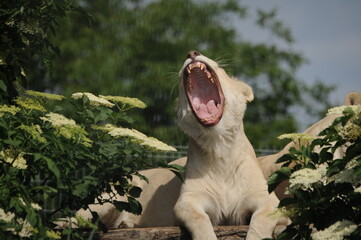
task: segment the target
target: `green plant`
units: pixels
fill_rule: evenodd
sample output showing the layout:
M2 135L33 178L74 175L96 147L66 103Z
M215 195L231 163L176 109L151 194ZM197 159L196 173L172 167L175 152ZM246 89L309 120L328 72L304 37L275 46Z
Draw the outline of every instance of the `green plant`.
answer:
M10 102L22 92L21 86L26 86L28 75L36 69L47 69L51 67L50 59L54 54L59 54L59 50L50 41L50 37L55 34L55 31L61 19L65 17L70 12L75 10L74 4L74 0L38 1L16 0L18 1L0 1L0 31L1 35L0 40L0 103Z
M106 96L95 96L90 93L77 93L68 98L58 95L31 91L27 91L25 95L15 99L15 105L0 105L0 239L18 239L22 238L37 239L57 239L63 236L69 239L82 239L80 232L75 229L66 229L61 232L54 230L54 222L60 217L69 217L74 216L74 212L81 208L85 208L96 199L99 203L112 202L120 212L124 210L140 215L142 208L137 199L141 193L141 189L132 185L131 181L133 175L137 175L146 180L137 170L151 167L144 156L145 151L174 151L175 149L153 138L147 136L136 130L118 126L130 126L133 119L125 112L131 108L146 108L145 104L138 99L122 97ZM59 202L58 208L50 211L44 211L41 206L46 202L55 198ZM114 201L115 194L125 196L129 201ZM71 104L72 110L65 113L63 106ZM103 192L108 193L108 198L100 197ZM177 172L178 168L166 166ZM97 223L97 217L94 213L94 223Z
M279 183L285 180L289 180L288 191L292 196L284 199L280 202L278 213L290 218L292 222L283 233L279 235L276 239L312 239L316 240L323 239L361 239L361 106L357 105L350 107L341 107L330 109L328 113L342 113L341 117L336 118L332 125L321 132L318 137L306 144L298 144L298 148L291 148L289 153L281 157L277 162L284 163L283 167L269 178L269 190L273 191ZM297 141L302 141L303 135L295 135Z

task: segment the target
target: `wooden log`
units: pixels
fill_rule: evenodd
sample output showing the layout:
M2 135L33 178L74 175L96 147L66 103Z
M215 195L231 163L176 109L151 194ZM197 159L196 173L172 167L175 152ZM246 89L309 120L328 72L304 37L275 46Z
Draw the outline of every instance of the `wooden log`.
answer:
M116 229L110 230L106 233L100 235L100 240L152 240L191 240L191 238L187 231L183 228L177 227L154 227L152 228L134 228ZM214 226L214 230L219 240L244 240L246 236L248 230L248 226Z

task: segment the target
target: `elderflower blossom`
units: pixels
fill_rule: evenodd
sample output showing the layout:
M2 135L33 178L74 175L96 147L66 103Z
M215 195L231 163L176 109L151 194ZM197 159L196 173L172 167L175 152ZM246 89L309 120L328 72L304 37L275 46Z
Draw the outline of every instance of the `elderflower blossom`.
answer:
M72 98L76 100L81 98L84 96L85 96L89 99L90 103L90 105L96 107L101 106L112 107L116 105L103 98L95 96L94 94L86 92L82 93L83 92L79 92L77 93L73 93L71 97Z
M147 138L143 143L142 141L141 145L146 146L150 148L155 150L167 152L170 151L178 151L175 148L164 143L153 137L147 137Z
M50 113L45 115L47 116L45 117L40 117L40 119L41 119L46 122L46 121L51 123L53 127L54 126L58 126L73 125L74 125L75 127L76 123L74 120L66 118L66 117L60 114L54 113Z
M1 118L4 114L5 113L9 113L13 115L14 115L21 110L20 109L20 108L17 107L12 105L1 105L0 108L0 116Z
M132 129L117 127L119 128L114 128L109 131L108 134L114 137L128 137L132 138L141 142L145 141L147 137L146 135L134 129Z
M338 132L340 136L344 139L348 141L354 141L361 136L361 126L358 125L353 123L352 121L348 121L345 126L339 126L337 129Z
M317 167L319 168L314 169L306 168L298 170L292 173L290 177L288 191L292 193L299 189L306 190L313 190L313 186L320 184L324 184L326 179L327 166L328 165L324 164Z
M104 96L100 95L100 97L105 99L116 103L120 103L124 104L129 105L132 107L134 107L143 109L148 106L143 102L137 98L124 97L120 96Z
M20 153L12 149L5 149L7 150L0 151L0 158L4 160L6 162L12 164L13 167L20 169L25 169L27 168L26 159L22 156L24 156L24 153Z
M41 104L41 103L35 100L30 98L25 98L22 97L15 99L15 101L19 106L28 110L35 110L37 111L44 112L47 110Z
M308 134L304 133L290 133L288 134L283 134L279 136L278 135L278 139L282 140L283 139L289 139L293 141L299 141L299 142L301 145L306 143L314 139L313 137Z
M31 207L35 209L36 210L42 210L42 208L39 204L35 203L31 203ZM26 206L27 205L24 200L24 199L20 197L19 199L22 204L22 205Z
M5 212L1 207L0 210L0 220L2 220L6 222L10 222L14 219L15 215L16 214L9 212Z
M350 183L354 186L358 185L361 181L361 176L358 176L354 174L354 170L359 164L355 157L354 159L353 159L349 162L346 164L345 169L331 177L331 180L334 180L336 184L337 183Z
M344 221L339 221L335 223L327 228L323 230L312 233L311 236L313 240L342 240L346 237L344 236L349 236L352 232L356 230L357 226L357 225L347 220L342 220Z
M344 139L348 141L354 141L361 136L361 126L357 124L354 123L359 121L361 117L361 105L350 105L352 106L347 105L347 106L334 107L334 108L329 109L327 115L334 114L342 114L346 109L350 109L356 114L343 126L339 126L338 125L337 130L340 136Z
M146 136L146 135L134 129L124 128L120 127L116 127L110 124L108 124L104 126L97 126L92 128L108 132L108 134L114 137L129 137L133 139L138 143L143 146L150 148L157 151L177 151L176 149L162 142L155 138Z
M78 227L81 228L96 228L96 225L94 224L89 220L85 218L80 215L76 215L75 217L77 224Z
M300 210L297 206L293 204L294 205L289 205L281 207L279 207L272 212L271 216L275 218L285 217L290 218L291 218L298 215L300 211Z
M45 117L39 117L45 122L50 122L51 124L57 131L56 133L68 139L79 139L81 144L87 147L91 147L92 140L86 137L88 134L81 126L77 125L75 121L71 119L69 119L64 116L60 114L54 113L50 113L45 115Z
M27 90L25 93L28 95L36 97L45 98L51 100L60 101L65 98L65 97L61 95L45 93L31 90Z
M46 235L48 238L55 239L61 239L61 234L60 232L56 232L51 230L47 230L49 231L46 231Z
M33 139L40 143L46 143L47 141L41 134L43 133L39 125L29 125L31 126L24 125L20 125L18 128L23 130L28 133L28 134L32 136Z
M353 109L351 110L357 114L361 112L361 106L359 105L347 105L345 106L341 106L328 109L327 115L336 114L341 114L345 111L344 110L348 108Z
M36 233L36 231L32 226L27 220L19 219L18 218L18 222L21 226L22 224L22 228L20 232L17 232L17 234L21 237L28 237L32 236L35 231Z

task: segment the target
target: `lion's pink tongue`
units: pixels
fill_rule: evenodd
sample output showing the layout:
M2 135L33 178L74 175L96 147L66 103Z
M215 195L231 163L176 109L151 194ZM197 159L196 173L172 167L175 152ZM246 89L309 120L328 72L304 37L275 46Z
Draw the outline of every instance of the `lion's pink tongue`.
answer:
M206 104L200 102L199 98L195 97L194 97L192 101L193 103L193 108L197 111L198 115L201 119L208 119L215 115L218 111L218 109L216 105L215 104L214 100L211 100Z
M214 100L210 100L207 104L207 109L209 114L210 113L211 115L215 115L218 111L218 109L216 105L215 106L215 102Z

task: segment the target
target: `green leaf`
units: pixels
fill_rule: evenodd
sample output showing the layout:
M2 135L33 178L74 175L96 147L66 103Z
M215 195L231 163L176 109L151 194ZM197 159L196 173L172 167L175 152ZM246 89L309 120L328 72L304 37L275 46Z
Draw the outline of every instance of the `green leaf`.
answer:
M183 174L185 170L185 167L175 164L167 164L166 167L170 170L183 182L184 182L184 179Z
M8 91L7 90L7 87L2 79L1 81L0 79L0 89L4 92Z
M295 157L293 155L289 154L285 154L281 156L276 162L277 163L279 163L291 161L295 159Z
M113 111L107 108L103 107L98 107L98 110L94 117L94 122L96 123L102 121L104 121L109 118L111 114Z
M282 182L289 179L289 178L291 174L291 169L287 167L282 167L281 169L275 172L269 177L268 182L268 191L270 192L274 191L275 188Z
M320 155L319 153L321 163L326 162L327 162L333 159L333 154L329 152L329 148L325 147L321 150Z
M136 214L136 215L140 215L142 212L142 207L139 201L138 201L134 198L132 197L128 197L128 201L130 206L130 212Z
M61 175L59 168L57 166L56 162L49 158L45 156L42 156L42 157L46 162L49 169L55 176L57 180L58 184L60 181L60 173Z
M129 190L129 194L133 197L136 198L140 197L140 195L142 191L143 190L139 187L134 186Z
M361 166L358 166L354 168L354 170L353 175L357 177L360 177L361 175Z
M113 201L113 203L117 210L121 212L123 211L127 211L130 212L130 204L128 202L120 201Z
M32 209L28 209L28 212L26 218L29 223L33 226L35 226L36 225L38 221L36 212Z

